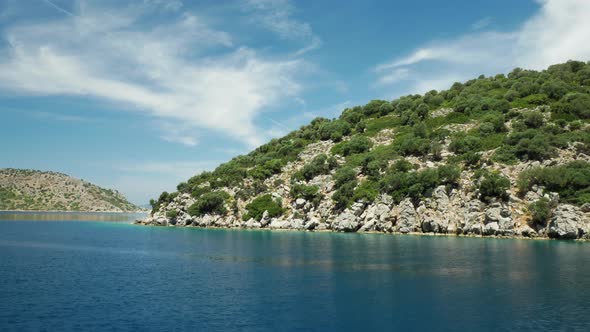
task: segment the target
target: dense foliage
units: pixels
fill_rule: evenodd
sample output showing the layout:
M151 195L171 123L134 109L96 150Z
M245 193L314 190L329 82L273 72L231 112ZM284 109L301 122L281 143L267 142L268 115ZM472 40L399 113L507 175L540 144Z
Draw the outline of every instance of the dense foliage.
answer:
M293 175L292 183L300 186L291 188L291 197L317 200L317 194L304 183L319 175L332 174L337 187L333 197L337 207L341 209L356 201L372 201L381 193L391 194L398 201L406 197L416 200L429 194L436 185L455 185L461 169L476 170L491 163L512 164L522 161L543 161L555 157L559 149L575 146L576 152L590 154L590 63L569 61L538 72L516 68L507 75L484 76L462 83L455 83L446 91L432 90L423 95L408 95L392 101L374 100L365 105L346 108L337 119L316 118L309 124L278 139L274 139L246 155L236 157L210 172L203 172L178 185L178 193L188 193L197 198L225 187L240 187L235 198L246 202L259 195L257 203L248 210L250 215L259 217L260 196L270 191L267 179L281 172L287 164L298 160L298 156L310 143L331 140L337 143L328 154L320 154ZM531 171L522 177L525 188L537 183L559 193L567 201L579 204L590 201L586 173L578 167L560 168L561 179L553 178L552 169ZM504 198L510 185L509 180L495 173L479 173L473 181L484 201ZM453 154L443 161L451 165L416 171L412 165L403 165L403 158L418 158L437 162L443 160L442 150L446 145ZM163 193L158 200L151 201L154 210L171 201L177 193ZM391 129L391 140L384 144L375 144L375 137L385 129ZM337 162L333 155L339 155L345 158L344 162ZM264 198L264 204L273 205L274 201ZM392 164L392 160L401 160L397 166Z
M579 204L590 203L590 163L583 161L575 161L561 166L545 167L539 167L528 170L520 174L517 185L520 193L524 194L528 191L535 185L543 186L546 190L559 193L561 201Z
M277 217L283 214L282 202L278 199L273 200L272 196L269 194L265 194L267 195L260 196L256 198L250 203L246 207L247 213L243 215L243 220L248 220L252 218L258 221L261 219L265 211L268 211L268 216L272 218Z
M197 199L195 203L191 205L188 209L188 213L192 216L201 216L206 214L223 215L227 213L227 210L225 206L225 202L230 196L226 192L222 191L217 191L215 192L209 192L202 195Z

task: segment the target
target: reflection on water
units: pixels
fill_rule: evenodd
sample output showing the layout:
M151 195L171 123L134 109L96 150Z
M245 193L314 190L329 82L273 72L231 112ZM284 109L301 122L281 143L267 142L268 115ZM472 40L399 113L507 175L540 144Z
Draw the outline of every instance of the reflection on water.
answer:
M102 212L38 212L20 211L16 212L0 211L0 221L14 220L33 221L99 221L122 222L132 222L138 219L144 218L147 214L143 213L124 213Z

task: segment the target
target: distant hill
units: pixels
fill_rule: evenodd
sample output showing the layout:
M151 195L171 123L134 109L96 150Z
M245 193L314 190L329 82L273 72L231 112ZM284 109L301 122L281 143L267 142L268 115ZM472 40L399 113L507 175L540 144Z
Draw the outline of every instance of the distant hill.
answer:
M129 202L122 194L115 190L102 188L86 181L74 178L62 173L33 170L9 169L0 169L0 210L52 210L59 211L89 211L96 212L100 211L123 212L137 211L141 209Z

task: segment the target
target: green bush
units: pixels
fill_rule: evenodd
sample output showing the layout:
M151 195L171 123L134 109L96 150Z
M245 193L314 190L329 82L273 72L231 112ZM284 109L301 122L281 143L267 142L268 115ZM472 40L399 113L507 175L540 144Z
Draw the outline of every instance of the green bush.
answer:
M342 167L337 170L333 175L333 179L337 188L340 187L346 183L354 181L356 181L356 172L353 168L349 167Z
M356 186L356 178L354 181L350 181L343 184L335 191L332 197L335 203L335 210L342 210L351 205L354 194L354 190Z
M519 192L523 195L530 190L535 185L543 186L547 191L559 193L561 201L574 204L581 205L585 203L590 203L590 163L583 161L574 161L564 165L549 167L539 167L524 171L519 176L517 184Z
M524 124L529 128L539 128L543 126L545 122L544 116L541 113L537 112L528 112L523 115L524 120Z
M459 169L452 165L448 165L438 168L433 168L415 172L409 172L393 167L382 177L378 184L380 192L390 194L397 203L406 198L409 197L416 202L422 197L430 195L433 189L440 185L447 185L452 186L456 185L460 175Z
M229 194L223 191L219 191L217 192L212 192L206 193L202 195L198 198L196 202L189 207L187 212L192 216L201 216L207 214L224 215L228 212L225 206L225 201L229 198Z
M294 184L291 188L290 195L295 199L302 198L313 203L316 206L321 202L322 196L317 185L310 186L299 184Z
M378 183L368 180L361 183L354 191L352 201L363 201L367 203L372 202L376 199L379 193Z
M488 202L495 198L505 200L509 197L506 192L510 187L510 183L509 179L497 173L493 172L486 172L483 177L479 182L478 188L480 193L480 199L485 202Z
M265 211L269 211L268 212L269 217L273 218L282 215L284 211L280 199L273 200L271 194L265 194L267 195L260 196L256 198L250 203L246 207L247 213L243 215L243 220L246 221L252 218L258 221L261 219Z
M552 105L552 109L556 112L562 113L571 114L579 118L586 119L590 118L590 95L583 93L570 93L563 97L559 102Z
M308 181L319 175L329 174L331 170L337 167L337 160L333 157L329 157L324 154L319 154L307 164L297 173L295 175L295 179L304 179Z
M543 197L536 201L528 205L528 210L532 217L532 221L536 224L546 225L547 220L551 217L551 208L550 203L548 199Z
M177 217L178 213L178 211L176 210L170 210L166 212L166 217L170 219L175 219Z
M352 154L356 154L363 153L370 150L374 143L369 139L363 136L354 136L350 141L344 142L341 148L342 152L342 155L347 156Z
M451 143L448 148L453 152L457 154L464 154L470 152L475 152L480 150L481 146L480 138L476 136L470 135L458 135Z

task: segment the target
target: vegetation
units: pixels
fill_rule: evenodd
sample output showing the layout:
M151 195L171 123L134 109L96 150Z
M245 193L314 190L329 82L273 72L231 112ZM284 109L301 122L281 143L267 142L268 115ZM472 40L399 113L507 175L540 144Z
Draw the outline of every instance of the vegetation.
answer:
M259 221L262 217L265 211L268 211L268 216L272 218L282 215L284 211L282 207L282 204L280 199L273 200L271 194L265 194L267 195L260 196L256 198L250 203L246 207L247 213L243 215L243 220L248 220L252 218Z
M547 220L551 217L552 207L551 207L549 199L543 197L533 203L529 204L528 209L532 217L533 223L537 224L546 225Z
M477 188L480 194L480 199L485 202L488 202L494 199L499 199L504 200L508 199L508 195L506 191L510 188L510 183L509 179L496 172L488 172L486 171L480 178L478 182Z
M581 205L585 203L590 203L590 163L583 161L574 161L564 165L549 167L539 167L528 170L520 174L517 184L520 193L524 194L530 190L534 185L543 186L547 191L556 192L560 195L560 201Z
M164 193L151 202L154 210L172 201L178 193L188 193L198 200L208 194L233 187L238 187L234 199L250 202L247 217L260 218L265 209L281 215L283 207L270 197L269 178L282 172L289 163L298 162L300 153L311 143L330 140L336 143L331 150L308 161L291 179L291 199L302 198L316 203L322 199L318 189L306 183L319 175L331 175L335 183L335 192L332 197L338 209L344 209L356 201L370 202L383 192L392 195L397 202L409 197L415 202L427 196L439 185L455 186L462 171L475 172L473 187L478 189L483 200L505 199L511 182L500 174L485 171L481 166L494 163L500 166L529 161L544 161L556 157L559 150L574 146L577 153L590 153L590 63L569 61L538 72L516 68L507 75L483 76L462 83L456 82L446 91L432 90L423 95L407 95L391 101L373 100L365 105L345 109L339 117L334 119L317 118L301 128L261 146L248 154L236 157L210 172L203 172L178 185L176 193ZM536 184L559 193L564 201L579 204L590 202L587 167L577 163L571 165L531 170L522 175L518 185L521 192ZM423 164L427 161L442 162L433 167L418 170L408 161L417 159ZM391 140L381 144L375 137L387 128L391 134Z
M226 200L230 197L226 192L222 191L218 191L216 192L212 192L206 193L200 196L195 203L191 205L188 209L189 215L194 216L201 216L206 214L221 215L225 215L227 212L225 205Z
M74 178L62 173L22 169L0 169L0 210L26 210L79 211L138 211L138 207L131 203L117 191L100 187L80 179Z

